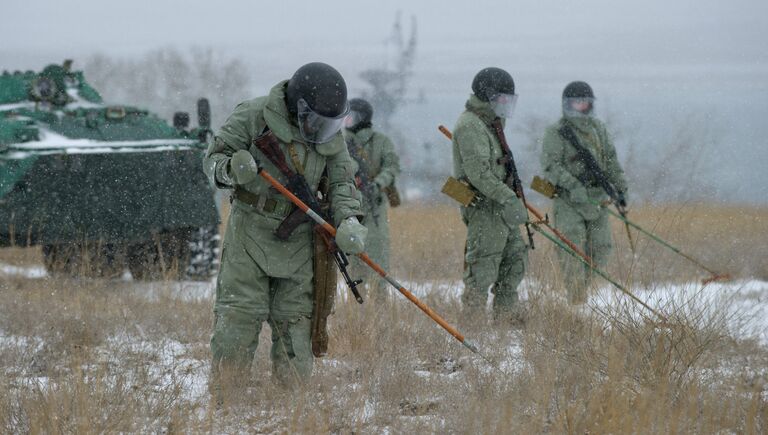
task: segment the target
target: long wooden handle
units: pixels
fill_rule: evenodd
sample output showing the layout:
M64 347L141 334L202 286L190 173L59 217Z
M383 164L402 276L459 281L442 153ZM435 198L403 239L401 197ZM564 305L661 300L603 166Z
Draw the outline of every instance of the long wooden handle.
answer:
M466 339L465 336L452 326L433 310L416 297L416 296L393 278L389 276L385 270L371 259L366 253L361 253L356 255L366 264L389 283L427 315L466 347L476 354L480 352L474 343ZM277 190L288 199L309 216L329 234L334 237L336 236L336 229L291 192L277 180L267 173L264 169L260 168L258 173Z

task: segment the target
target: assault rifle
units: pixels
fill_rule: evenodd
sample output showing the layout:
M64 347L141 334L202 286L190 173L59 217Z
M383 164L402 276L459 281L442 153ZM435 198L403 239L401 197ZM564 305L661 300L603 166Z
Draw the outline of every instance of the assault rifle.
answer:
M515 164L513 155L504 135L503 127L500 120L497 119L492 122L492 126L501 144L504 156L498 160L504 164L507 172L506 184L514 191L516 195L527 209L527 205L521 181ZM530 223L526 221L525 226L531 250L535 249L534 245L533 234L530 227Z
M379 190L375 183L369 178L370 168L367 161L363 158L362 151L362 146L351 140L347 140L346 143L351 156L358 164L358 171L355 175L356 183L363 195L365 201L369 206L374 222L378 225L379 215L377 210L381 197Z
M585 186L596 184L602 188L609 197L611 201L623 219L625 219L628 212L626 201L623 192L619 192L610 181L591 152L581 145L578 140L570 125L565 124L558 130L559 134L573 146L577 153L578 158L586 167L588 174L578 179ZM633 254L635 250L634 242L628 225L625 221L625 227Z
M278 142L272 131L268 130L253 141L254 146L271 162L275 165L278 169L288 180L287 189L297 197L313 211L327 220L329 213L327 208L322 207L316 194L312 193L311 189L303 175L292 170L288 165ZM356 286L362 283L361 279L356 280L352 279L348 272L349 261L346 255L337 246L334 240L324 232L320 231L328 249L344 279L359 304L364 302ZM311 217L298 207L294 207L293 211L279 225L275 232L276 237L281 240L286 240L297 226L305 222L312 222Z

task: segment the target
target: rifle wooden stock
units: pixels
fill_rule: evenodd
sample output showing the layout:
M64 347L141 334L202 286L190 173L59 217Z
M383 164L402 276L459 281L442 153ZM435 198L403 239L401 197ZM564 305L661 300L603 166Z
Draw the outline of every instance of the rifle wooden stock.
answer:
M281 240L287 240L293 232L298 226L311 220L305 213L298 209L293 209L289 215L281 222L275 232L276 237ZM321 210L316 197L311 194L305 181L299 174L291 174L289 177L288 188L293 192L314 210Z

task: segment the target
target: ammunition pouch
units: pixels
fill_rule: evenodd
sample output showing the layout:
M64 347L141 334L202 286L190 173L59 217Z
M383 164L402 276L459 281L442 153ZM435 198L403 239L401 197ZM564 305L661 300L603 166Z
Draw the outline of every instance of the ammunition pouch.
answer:
M547 180L538 176L534 176L533 180L531 184L531 189L543 195L548 198L553 198L559 194L559 188Z
M393 184L384 188L384 192L387 197L390 207L395 208L401 205L401 198L398 190L396 186Z
M453 177L449 177L446 181L441 190L441 192L458 202L465 207L469 207L475 205L480 198L478 194L466 180L459 180Z
M232 198L237 200L252 207L261 213L275 215L281 217L289 216L293 207L291 203L271 198L266 194L255 194L244 189L236 187L231 197Z

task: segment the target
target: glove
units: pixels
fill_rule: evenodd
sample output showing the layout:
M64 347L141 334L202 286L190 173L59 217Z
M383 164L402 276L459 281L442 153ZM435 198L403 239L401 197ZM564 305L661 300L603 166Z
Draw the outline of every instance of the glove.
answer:
M579 186L569 191L569 198L572 203L586 203L589 199L588 194L586 188L582 186Z
M619 192L618 193L618 202L620 207L625 208L627 207L628 198L627 193L626 191L621 191Z
M366 227L359 223L356 217L350 217L342 222L337 229L336 238L336 242L338 246L343 252L351 254L358 254L364 251L365 245L365 241L368 231Z
M258 176L258 167L251 153L245 150L239 150L233 154L230 161L231 173L231 177L236 185L245 185L255 180Z
M382 181L380 177L376 177L373 181L375 184L379 189L380 190L384 190L386 187L384 181Z
M372 203L376 205L380 205L382 201L382 189L380 185L378 183L374 182L375 183L371 183L371 187L370 192L371 198L369 199L373 202Z
M502 217L507 226L513 229L526 222L528 218L527 211L522 200L514 199L504 204L504 207Z

